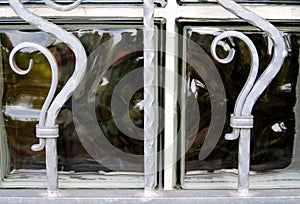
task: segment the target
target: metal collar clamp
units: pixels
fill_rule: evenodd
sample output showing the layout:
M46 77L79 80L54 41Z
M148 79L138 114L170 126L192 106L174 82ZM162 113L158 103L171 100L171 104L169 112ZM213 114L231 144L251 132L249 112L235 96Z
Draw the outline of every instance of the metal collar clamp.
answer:
M253 128L253 115L245 116L236 116L232 114L231 113L230 126L233 128L240 128L238 129L247 128Z
M57 125L50 127L46 127L44 126L42 127L37 124L36 127L36 137L46 139L56 138L59 137L59 130L58 125Z

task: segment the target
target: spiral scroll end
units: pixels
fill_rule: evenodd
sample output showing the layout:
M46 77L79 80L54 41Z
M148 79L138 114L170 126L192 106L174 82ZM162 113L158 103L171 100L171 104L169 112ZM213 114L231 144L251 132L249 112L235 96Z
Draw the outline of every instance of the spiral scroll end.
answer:
M220 35L214 39L211 45L211 51L213 58L219 62L219 63L226 64L230 63L233 59L235 55L235 49L230 47L226 42L220 40L224 37L227 37L222 34ZM228 55L223 59L219 58L219 57L216 52L216 48L217 46L221 46L224 50L228 52ZM226 32L225 34L227 34Z
M33 66L33 59L30 59L28 68L27 69L23 69L19 68L15 60L16 54L18 51L22 49L27 47L31 47L33 43L26 43L26 42L18 45L12 50L9 56L9 63L10 65L12 70L16 73L20 75L24 75L28 74L31 70Z

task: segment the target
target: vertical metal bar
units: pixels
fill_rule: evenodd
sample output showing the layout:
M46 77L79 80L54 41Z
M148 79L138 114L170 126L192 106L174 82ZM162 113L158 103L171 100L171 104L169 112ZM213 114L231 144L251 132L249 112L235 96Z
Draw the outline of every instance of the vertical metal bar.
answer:
M157 116L155 108L158 106L156 99L157 97L156 91L157 87L155 86L156 82L155 59L155 46L154 13L154 0L144 0L144 16L143 20L144 26L143 34L144 44L144 170L145 186L145 190L153 190L156 185L157 160L156 155L157 147L156 143L157 137Z
M249 190L249 179L250 157L250 129L241 129L239 140L238 161L239 159L238 168L239 175L238 180L238 189L239 195L247 195Z
M56 196L57 191L58 187L57 172L57 155L56 138L47 139L46 140L46 149L45 147L46 153L46 158L47 176L47 183L48 195L51 196Z

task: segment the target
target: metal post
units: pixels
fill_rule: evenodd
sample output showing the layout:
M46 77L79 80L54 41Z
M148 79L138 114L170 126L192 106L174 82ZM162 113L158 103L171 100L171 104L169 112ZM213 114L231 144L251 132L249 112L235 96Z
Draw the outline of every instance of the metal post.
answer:
M56 138L49 138L47 139L46 140L46 148L45 146L46 154L46 158L47 176L47 183L48 195L52 197L55 196L56 196L56 192L58 188L57 166L57 153Z
M238 194L242 196L245 195L247 195L249 191L249 178L250 158L250 129L241 129L239 140L238 161L239 159L238 168L239 175L238 180Z
M155 49L155 45L154 14L154 0L144 0L144 16L143 20L144 26L143 35L144 43L144 170L145 186L145 190L154 190L156 185L157 161L156 155L157 147L156 143L157 137L157 110L155 110L158 104L156 99L157 97L156 88L157 90L156 84Z

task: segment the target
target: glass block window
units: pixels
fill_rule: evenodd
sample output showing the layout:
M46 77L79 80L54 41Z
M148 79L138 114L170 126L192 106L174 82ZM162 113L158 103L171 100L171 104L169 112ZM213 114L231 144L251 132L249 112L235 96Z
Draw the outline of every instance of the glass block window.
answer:
M205 179L212 183L214 179L226 182L224 188L230 187L234 188L235 184L224 175L235 177L237 172L238 164L238 140L225 140L224 135L232 131L229 125L230 115L233 111L234 105L238 95L247 79L250 67L250 55L245 43L235 38L229 38L227 42L236 52L233 61L227 64L221 64L212 59L210 47L213 39L221 32L232 30L241 31L251 39L257 48L260 60L259 75L267 67L272 56L272 43L265 34L252 27L239 23L238 26L234 23L226 25L214 23L188 26L184 23L181 27L185 36L201 48L211 58L223 81L226 95L226 101L219 101L226 104L227 113L222 134L209 144L205 143L209 131L214 132L209 128L215 129L219 124L215 125L215 121L221 121L216 118L212 118L212 107L211 94L208 90L204 79L196 73L194 68L188 64L183 64L182 71L186 77L187 97L196 97L198 102L200 117L197 135L194 141L189 141L189 137L185 137L185 144L190 147L186 151L184 164L185 178L184 186L188 188L196 188L198 182L200 188L210 188ZM278 174L287 174L299 168L296 161L299 157L295 148L298 140L296 134L298 115L296 111L298 106L298 97L299 40L299 33L294 23L278 25L287 43L289 53L280 72L259 99L254 107L253 114L255 120L252 132L251 143L250 169L253 180L252 186L259 188L262 183L270 187L276 188L278 184L268 184L263 177L268 178ZM186 57L191 61L201 61L200 53L195 51L192 46L186 44ZM220 57L226 57L228 53L219 45L217 52ZM199 159L200 155L206 155L204 151L209 151L206 157ZM196 91L191 88L196 81ZM188 135L188 126L185 134ZM191 114L187 111L183 114ZM296 184L291 181L291 185Z
M143 188L143 155L144 149L143 134L138 135L134 138L128 136L119 129L113 118L111 104L118 84L128 73L143 68L143 34L140 28L140 22L136 21L130 23L100 22L101 26L93 24L88 25L68 24L68 31L75 35L83 44L89 59L87 75L72 97L62 108L57 119L60 136L57 141L59 178L63 186L72 187L72 182L78 183L74 186L85 188L91 186L97 187ZM32 41L43 45L50 49L59 64L59 78L57 94L74 71L74 56L70 49L65 44L46 33L34 30L28 26L22 25L20 29L6 29L4 25L0 31L1 61L1 71L3 75L3 96L2 100L3 120L2 148L1 152L7 154L7 160L1 163L1 174L9 173L5 176L8 186L13 186L15 181L21 182L21 187L33 186L27 182L34 178L41 182L32 185L36 187L45 187L45 150L36 152L31 150L31 146L38 142L35 136L35 127L38 121L40 110L48 93L51 80L51 70L45 58L40 52L24 48L17 56L16 61L21 68L28 68L29 58L34 59L34 66L29 74L22 76L13 72L8 63L9 54L14 47L24 41ZM143 130L143 89L138 89L132 96L129 102L129 112L130 118L135 126ZM123 155L113 154L112 148L107 148L103 145L105 140L124 154L133 155L139 155L136 160L128 159ZM89 120L82 120L83 117L96 119L95 123L97 127L102 130L103 135L97 133L97 129L90 129ZM126 92L135 89L135 83L129 83L124 87L118 88L126 98ZM143 73L139 71L137 76L143 84ZM117 105L122 105L124 101L116 101ZM121 121L125 116L125 112L124 115L119 115ZM126 181L125 185L120 185L121 181ZM88 182L84 184L84 180L90 181L95 184ZM81 89L85 89L82 95ZM100 52L102 57L98 58ZM62 182L67 179L67 183Z
M258 77L265 70L274 54L273 42L264 31L252 26L255 22L241 19L241 9L235 16L232 6L226 9L218 4L216 0L159 0L152 2L137 0L83 0L81 5L69 11L62 12L45 5L43 0L22 1L29 12L57 25L78 38L88 56L87 71L83 79L68 101L64 102L57 118L59 133L54 136L45 135L47 146L46 151L32 151L32 145L38 143L36 127L42 105L49 91L49 86L52 79L50 67L42 53L30 48L20 49L16 55L16 65L25 70L29 65L29 58L33 59L33 69L26 75L21 76L14 73L9 64L9 56L13 49L22 42L36 42L50 50L58 64L58 86L55 95L59 93L78 67L84 70L84 66L75 66L75 55L69 45L63 43L66 37L57 38L40 30L42 20L30 23L39 26L33 27L21 20L22 12L16 14L7 0L0 0L0 96L2 100L0 122L0 203L6 198L22 202L27 193L45 192L49 197L64 189L71 194L59 196L71 202L80 197L95 202L99 200L110 202L116 198L126 202L134 201L166 203L170 201L179 202L188 198L190 203L202 202L218 203L222 198L228 202L272 202L277 195L282 200L299 200L300 184L300 143L299 136L300 120L299 89L300 85L299 62L299 10L299 0L237 0L238 4L261 17L266 25L269 21L279 29L285 43L281 43L281 56L277 58L282 61L286 46L287 56L280 71L260 96L253 109L254 123L253 128L243 127L243 132L250 139L250 191L240 193L240 180L248 184L248 163L241 164L238 151L247 147L239 148L239 140L226 140L224 136L232 131L231 122L235 104L249 73L250 65L250 52L243 41L233 37L224 38L217 46L216 51L220 58L225 57L234 49L236 54L229 63L221 64L212 56L211 45L216 36L227 31L235 31L248 37L254 44L258 52L259 64ZM75 0L55 0L59 5L68 5ZM7 189L18 190L13 199ZM151 28L155 19L155 32L147 32L147 28ZM58 183L56 168L56 146L58 157ZM154 88L146 85L155 81L159 84ZM82 51L79 62L86 62ZM30 17L26 22L36 17L27 13ZM240 169L247 173L241 177ZM242 158L248 159L248 151ZM244 121L250 118L237 118ZM148 125L150 129L142 129Z

